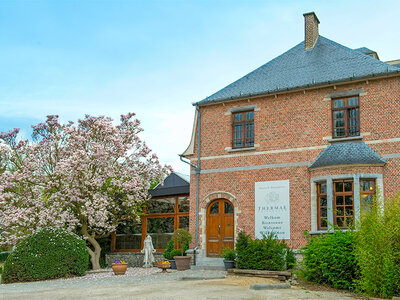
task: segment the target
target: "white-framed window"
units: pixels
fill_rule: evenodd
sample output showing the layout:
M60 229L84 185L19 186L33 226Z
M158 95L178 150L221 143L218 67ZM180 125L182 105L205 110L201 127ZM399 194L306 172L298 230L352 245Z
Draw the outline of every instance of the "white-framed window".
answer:
M362 211L369 209L373 202L373 198L376 194L378 188L383 194L383 185L382 174L349 174L347 175L333 175L323 176L311 179L311 233L325 232L329 230L334 226L344 229L352 227Z

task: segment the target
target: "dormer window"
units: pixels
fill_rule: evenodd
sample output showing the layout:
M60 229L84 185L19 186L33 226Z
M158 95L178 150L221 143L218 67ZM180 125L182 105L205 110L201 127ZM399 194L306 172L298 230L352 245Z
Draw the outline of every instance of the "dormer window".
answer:
M332 103L333 138L341 138L345 137L358 136L360 135L359 118L359 98L355 96L351 97L337 99L333 99Z
M233 113L233 133L232 148L246 148L254 146L254 110L248 111Z

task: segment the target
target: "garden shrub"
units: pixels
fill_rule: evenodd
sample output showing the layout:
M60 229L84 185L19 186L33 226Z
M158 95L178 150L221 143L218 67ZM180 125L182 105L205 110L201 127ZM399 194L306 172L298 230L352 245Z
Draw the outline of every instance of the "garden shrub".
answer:
M175 255L176 256L182 256L182 251L178 250L179 249L176 249L172 250L170 255L172 258L170 259L173 259Z
M5 261L7 258L10 252L0 252L0 263L6 262Z
M236 251L228 247L227 247L223 249L222 254L223 258L228 261L234 261L236 258Z
M369 212L362 213L357 228L358 229L355 235L355 243L356 255L360 269L360 278L358 281L358 291L373 296L389 298L396 296L400 296L400 193L397 196L386 200L384 204L380 201L374 198L374 203Z
M270 234L260 239L253 240L251 237L244 232L240 232L237 239L236 248L237 257L236 260L236 267L240 269L270 270L273 271L282 271L294 267L296 261L292 250L282 241L278 240L274 234Z
M5 283L31 281L73 276L77 275L80 276L84 275L88 265L89 255L86 246L86 242L76 235L63 229L55 228L45 228L31 235L26 238L18 244L8 257L5 263L3 273L3 279Z
M189 244L192 240L192 236L190 232L188 230L181 228L175 231L172 236L172 240L177 244L183 256L186 256L186 252L189 248Z
M355 286L355 282L358 272L354 248L354 231L342 231L338 229L326 235L316 236L312 238L308 237L308 243L303 249L304 252L303 263L302 263L305 268L303 271L305 278L311 281L322 284L327 284L336 288L352 290Z
M171 260L174 258L171 255L171 253L174 249L174 243L172 239L167 243L167 246L164 252L163 253L163 257L167 259Z

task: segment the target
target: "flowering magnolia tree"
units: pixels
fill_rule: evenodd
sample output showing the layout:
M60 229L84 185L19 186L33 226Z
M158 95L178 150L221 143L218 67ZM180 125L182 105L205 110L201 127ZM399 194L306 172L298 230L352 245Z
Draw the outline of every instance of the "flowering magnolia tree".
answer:
M128 217L136 217L143 203L149 198L148 191L151 182L162 181L164 176L170 171L170 167L160 165L157 157L137 135L141 132L140 123L132 113L121 116L120 124L115 127L111 118L86 116L75 125L72 121L67 124L60 124L56 115L48 116L46 122L33 126L33 140L16 140L19 130L15 129L5 133L0 133L0 228L2 232L0 243L13 245L26 236L47 226L65 227L72 231L80 232L87 241L93 269L100 269L99 261L101 248L96 239L106 236L115 229L119 223Z

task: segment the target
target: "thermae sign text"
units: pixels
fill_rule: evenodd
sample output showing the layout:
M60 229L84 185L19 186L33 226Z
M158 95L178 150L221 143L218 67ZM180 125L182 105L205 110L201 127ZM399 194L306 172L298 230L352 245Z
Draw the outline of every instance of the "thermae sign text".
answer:
M289 189L289 180L282 180L276 181L255 182L255 234L256 238L262 238L262 236L272 232L275 233L278 239L290 239L290 212Z

